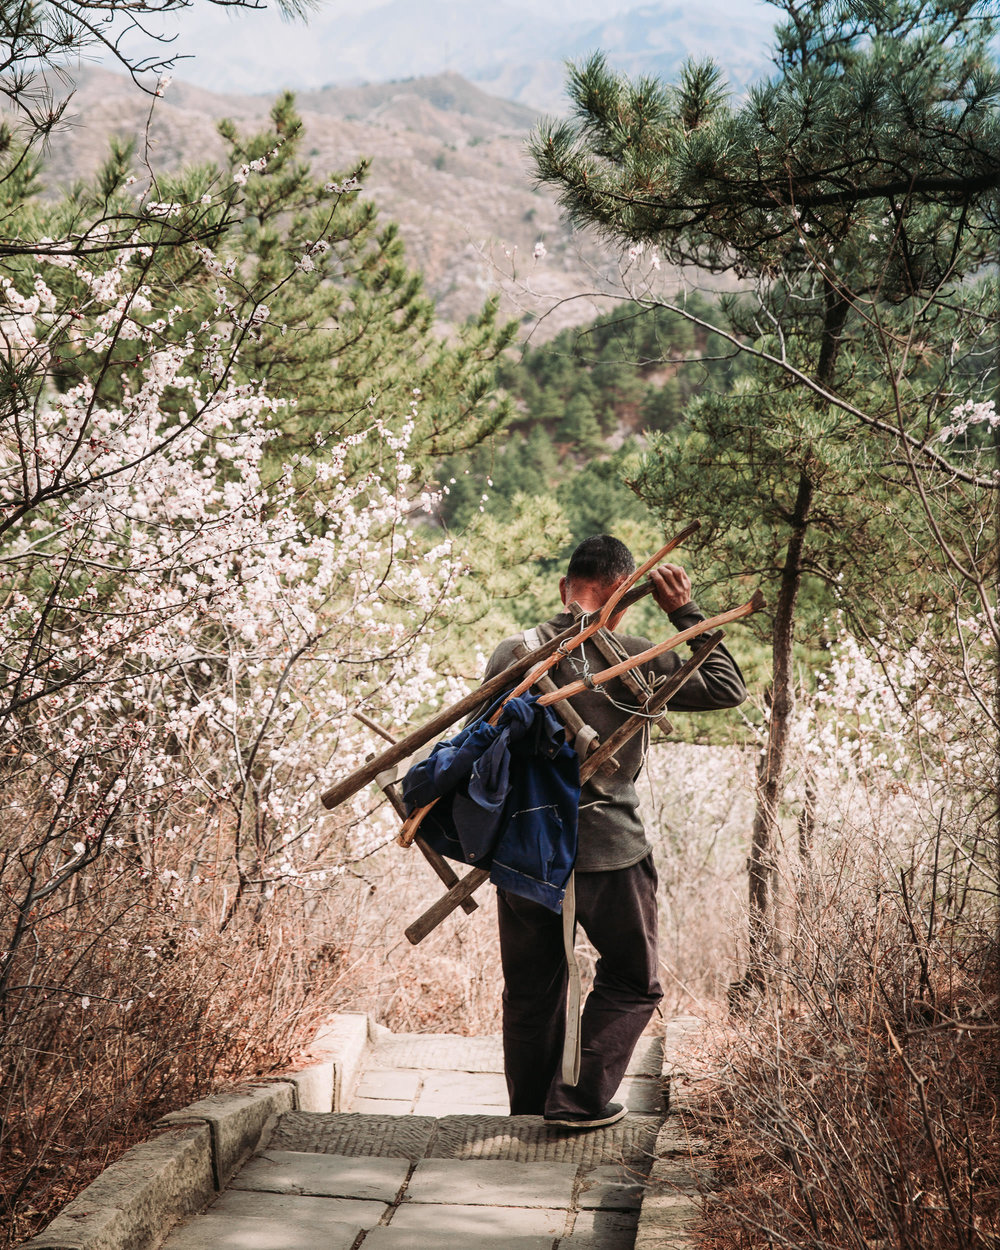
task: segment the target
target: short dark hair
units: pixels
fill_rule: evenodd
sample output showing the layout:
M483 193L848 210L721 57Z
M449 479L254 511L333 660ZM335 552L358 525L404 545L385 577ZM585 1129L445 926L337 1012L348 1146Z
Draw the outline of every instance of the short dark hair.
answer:
M634 572L636 566L631 552L619 539L607 534L601 534L589 538L580 543L571 555L566 575L567 582L590 582L605 586L611 585Z

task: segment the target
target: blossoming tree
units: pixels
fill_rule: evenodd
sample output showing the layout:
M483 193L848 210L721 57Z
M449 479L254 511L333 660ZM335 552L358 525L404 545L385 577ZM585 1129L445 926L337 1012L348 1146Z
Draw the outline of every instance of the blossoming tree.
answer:
M436 500L427 469L440 451L467 445L505 419L490 387L492 360L510 338L492 312L445 344L431 334L430 307L354 176L316 179L294 159L299 129L287 98L276 105L273 131L245 141L231 131L233 167L138 180L125 147L115 148L93 183L52 204L38 201L29 157L8 177L8 242L0 275L0 757L3 773L0 825L0 1050L6 1071L3 1133L18 1162L11 1208L39 1182L83 1064L91 1064L94 1090L84 1118L95 1125L154 1114L156 1106L277 1055L335 988L348 919L336 887L395 832L366 796L332 819L318 807L317 781L358 764L372 744L356 714L399 726L462 688L456 666L439 664L439 640L451 624L483 610L465 595L466 553L426 519ZM539 532L497 545L496 566L512 567ZM21 1097L27 1081L50 1081L52 1095L31 1104ZM134 1088L159 1087L125 1107Z

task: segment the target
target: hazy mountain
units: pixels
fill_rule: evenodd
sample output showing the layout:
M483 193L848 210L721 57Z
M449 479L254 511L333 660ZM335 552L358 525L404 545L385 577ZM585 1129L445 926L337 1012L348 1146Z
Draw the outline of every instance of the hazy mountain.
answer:
M716 58L737 91L766 69L766 51L775 12L762 3L743 0L703 0L695 6L659 1L595 20L593 13L614 11L614 4L582 6L555 2L530 8L511 0L385 0L375 6L321 6L307 25L282 22L273 13L209 6L183 13L176 28L178 50L192 56L178 65L178 76L217 91L261 92L285 86L314 88L456 72L496 94L545 112L564 112L565 61L602 49L613 65L630 72L655 73L671 79L685 56Z
M593 242L575 236L565 224L551 194L533 188L524 140L536 114L522 106L491 96L453 73L393 83L298 92L297 102L306 126L304 150L314 169L323 175L346 170L363 154L375 162L363 189L387 218L399 222L411 267L421 270L443 320L458 321L476 313L489 293L500 291L505 313L530 321L555 306L540 332L546 338L564 326L588 321L608 303L580 297L582 293L611 290L616 261ZM271 102L267 95L220 95L177 80L155 104L147 135L148 101L127 78L97 69L79 71L77 90L70 106L70 124L56 131L49 144L46 181L52 189L96 170L111 134L135 137L154 169L169 169L184 162L218 160L224 151L215 124L227 116L247 130L263 123ZM536 261L531 254L541 240L547 254Z

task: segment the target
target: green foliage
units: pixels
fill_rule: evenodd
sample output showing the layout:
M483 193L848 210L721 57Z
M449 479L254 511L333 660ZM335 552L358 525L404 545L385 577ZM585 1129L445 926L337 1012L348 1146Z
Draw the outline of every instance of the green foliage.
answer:
M776 77L752 87L743 103L730 104L713 65L688 65L675 86L615 75L599 53L571 72L567 88L574 107L573 120L544 124L532 141L539 177L555 185L575 222L597 227L613 239L655 240L672 261L747 272L780 266L807 268L801 245L803 231L850 245L880 276L881 288L901 297L954 273L953 237L966 231L989 234L989 220L968 211L1000 184L1000 129L995 112L1000 83L990 50L996 20L991 6L960 0L932 4L919 0L891 0L875 5L832 5L816 0L780 0L788 19L777 29ZM906 210L914 200L922 205L917 215Z
M966 427L993 424L996 387L998 192L1000 188L1000 77L991 45L997 30L996 6L968 0L903 0L834 4L819 0L776 0L787 18L776 34L776 74L730 104L712 67L689 66L675 86L621 78L597 55L571 75L572 120L544 124L532 141L537 175L555 187L572 219L633 250L648 242L672 263L736 274L747 296L729 308L733 342L751 355L756 367L731 396L705 394L687 410L687 425L655 436L633 485L665 521L697 510L707 522L697 539L702 570L728 580L751 575L767 588L772 671L748 867L750 916L749 967L737 991L761 989L772 961L775 854L794 737L796 644L819 644L830 607L843 605L860 637L915 638L926 626L920 607L932 606L958 680L971 686L967 655L984 620L996 645L996 476Z
M494 379L496 359L513 340L514 323L498 324L495 301L486 304L480 315L446 341L435 332L435 306L422 290L422 278L407 267L397 226L380 224L375 205L359 193L369 165L364 160L349 174L320 179L299 158L304 130L288 92L275 102L270 130L244 138L230 122L219 127L228 147L230 175L263 159L267 168L247 176L236 240L241 275L249 288L272 288L267 318L241 354L244 374L297 397L293 414L282 419L278 453L303 452L376 416L394 427L410 416L412 399L417 398L411 444L421 464L474 445L506 423L509 409L496 398Z
M621 480L625 465L636 452L646 431L673 427L682 421L684 403L705 389L727 392L741 373L735 351L712 334L699 332L683 317L661 308L639 313L625 306L580 329L564 331L542 347L524 349L519 358L502 361L499 378L517 414L509 430L469 455L447 459L438 474L443 492L441 514L450 527L461 529L482 510L498 518L511 516L515 497L555 494L564 510L572 543L601 530L616 530L625 521L646 519L647 512ZM696 295L687 302L702 315L713 307ZM551 558L558 563L566 551L552 549Z
M639 311L624 305L586 327L561 333L548 343L503 361L500 378L518 415L509 429L468 454L449 458L440 465L441 517L451 529L469 532L489 517L494 524L518 526L533 515L541 525L540 504L544 499L556 507L562 530L547 521L535 562L537 586L534 594L526 588L512 610L519 628L555 611L554 588L570 551L579 541L597 532L613 532L642 556L662 544L661 529L625 479L635 477L649 431L683 425L684 404L699 394L728 394L741 372L734 349L711 333L698 331L684 317L664 309ZM631 610L628 627L637 632L662 632L658 611L646 602ZM722 310L693 295L688 303L701 314L724 318Z
M131 268L152 307L170 310L163 338L217 329L218 361L205 363L215 382L227 378L294 400L272 420L276 430L268 451L275 472L292 458L300 462L303 484L316 485L312 466L322 462L323 447L377 422L409 436L409 460L421 474L444 455L472 447L508 422L511 407L496 391L497 358L511 344L516 325L499 323L495 301L446 340L436 331L434 305L423 292L421 278L407 267L397 227L380 222L375 205L360 193L369 166L364 160L348 173L319 178L300 157L305 130L288 92L275 101L267 129L245 136L230 121L219 124L229 154L225 167L192 167L157 179L158 210L147 192L137 217L133 145L115 142L98 173L53 204L38 200L38 163L25 160L20 167L14 212L24 231L56 238L119 239L139 226L150 253L136 252ZM96 379L101 396L114 401L141 358L141 348L125 340L91 350L76 343L71 322L54 343L64 389L86 374ZM72 270L55 274L54 287L69 305L88 296ZM8 259L7 272L23 280L37 260L31 252ZM357 474L371 468L363 445L354 454ZM237 363L224 362L226 348L239 342ZM13 198L16 182L9 178L4 187ZM100 233L85 224L100 217Z
M591 535L599 533L618 533L625 521L641 522L647 519L647 511L623 480L634 457L635 445L629 442L608 456L588 461L559 484L558 496L570 521L572 547ZM562 562L566 552L559 553L558 561Z
M592 401L584 394L578 392L571 397L566 404L563 416L558 428L556 436L559 442L571 444L580 451L593 452L602 445L602 433L596 417Z
M993 8L963 0L903 0L834 6L815 0L779 0L786 19L776 32L775 76L756 85L742 102L728 101L712 66L688 66L674 86L624 79L597 55L570 76L575 119L541 128L533 143L539 176L557 187L572 216L620 242L649 240L670 260L753 278L755 291L726 305L736 344L756 353L753 369L730 393L704 391L678 426L669 396L646 397L642 404L659 434L632 484L661 516L680 517L694 496L703 502L707 523L699 537L705 560L730 576L750 569L788 593L787 611L806 581L826 586L822 594L805 593L799 625L815 633L833 593L864 616L914 608L914 577L928 578L927 551L916 533L930 522L936 537L961 549L986 514L985 476L949 483L952 467L969 467L969 444L985 438L985 424L944 447L935 439L956 404L992 397L997 308L995 283L980 276L997 256L996 195L1000 182L999 78L990 45L997 26ZM937 483L915 504L915 479Z

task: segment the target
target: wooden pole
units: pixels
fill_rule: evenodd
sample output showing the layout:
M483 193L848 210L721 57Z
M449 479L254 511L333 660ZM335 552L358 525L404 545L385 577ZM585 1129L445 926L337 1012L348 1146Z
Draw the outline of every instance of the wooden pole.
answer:
M415 839L415 844L443 884L450 890L461 882L449 861L418 835ZM374 720L356 709L352 714L390 743L396 743L396 737ZM384 793L401 820L405 821L407 814L401 798L396 792L393 785L384 787ZM465 912L470 914L478 908L478 904L472 897L466 897L460 904Z
M411 944L417 944L444 920L455 908L471 898L472 893L490 877L488 871L476 868L467 873L454 887L421 915L404 932Z
M606 759L611 756L648 722L652 714L658 713L666 707L667 703L724 639L722 630L705 637L695 653L660 687L654 691L644 706L643 712L632 716L617 729L590 755L582 766L580 775L581 785L590 778Z
M569 698L601 685L675 648L680 644L719 626L741 619L763 608L765 604L763 593L758 589L751 600L740 606L722 613L680 632L671 638L594 675L589 679L576 681L561 687L555 692L540 696L537 703L541 706L548 706L562 699Z
M489 879L489 873L482 869L473 869L403 931L411 944L417 944L435 928L458 906L465 906L474 891ZM698 650L656 691L644 708L644 712L656 712L661 710L723 640L724 634L720 631L705 638ZM581 768L581 784L590 778L602 763L640 729L647 719L647 715L635 715L618 728L587 760Z

